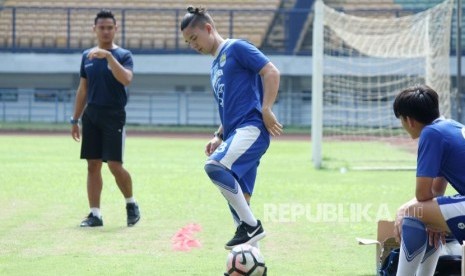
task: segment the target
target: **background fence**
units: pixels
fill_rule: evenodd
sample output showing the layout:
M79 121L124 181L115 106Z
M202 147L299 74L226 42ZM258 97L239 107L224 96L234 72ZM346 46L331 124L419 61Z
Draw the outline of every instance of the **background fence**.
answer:
M216 125L220 123L216 104L213 96L209 93L186 93L182 92L162 93L147 93L139 91L130 91L127 107L127 122L133 124L156 125ZM75 91L65 90L50 90L34 89L30 90L12 89L0 89L0 122L53 122L57 123L68 122L74 110ZM276 114L284 124L298 126L309 126L311 121L310 99L308 93L281 93L274 108Z

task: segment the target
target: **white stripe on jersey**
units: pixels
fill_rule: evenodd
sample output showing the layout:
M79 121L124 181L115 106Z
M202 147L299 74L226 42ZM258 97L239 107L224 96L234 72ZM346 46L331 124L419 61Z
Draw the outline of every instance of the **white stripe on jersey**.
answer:
M237 129L235 134L227 151L224 156L219 162L229 169L230 169L235 161L244 153L251 147L258 138L260 134L260 130L255 126L247 126L242 128Z
M452 218L463 216L465 215L464 213L465 207L465 201L460 201L462 202L457 202L449 204L439 204L440 209L443 216L446 221Z

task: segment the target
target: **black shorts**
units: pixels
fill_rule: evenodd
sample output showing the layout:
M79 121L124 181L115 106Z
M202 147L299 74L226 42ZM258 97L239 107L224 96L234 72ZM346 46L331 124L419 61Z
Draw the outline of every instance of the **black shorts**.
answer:
M88 105L85 110L82 117L82 134L81 159L100 159L105 162L110 161L116 161L123 162L123 156L125 137L125 129L126 113L124 109L115 109Z

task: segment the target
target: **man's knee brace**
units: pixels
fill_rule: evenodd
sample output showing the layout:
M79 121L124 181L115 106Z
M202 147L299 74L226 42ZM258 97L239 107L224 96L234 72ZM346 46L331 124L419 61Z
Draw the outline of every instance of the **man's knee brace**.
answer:
M236 180L230 171L220 165L209 163L207 163L204 167L205 171L214 184L233 193L237 193L238 189L237 188L237 184Z
M404 249L407 260L410 261L414 258L419 254L425 250L427 243L427 239L428 239L427 235L426 228L423 222L416 218L412 217L404 217L402 225L402 242L405 246Z

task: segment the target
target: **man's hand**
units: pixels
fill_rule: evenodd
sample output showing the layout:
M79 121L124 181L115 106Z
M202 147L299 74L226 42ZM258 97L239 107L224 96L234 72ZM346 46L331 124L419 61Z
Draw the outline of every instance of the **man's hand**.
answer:
M395 220L394 229L394 236L396 240L396 241L400 243L401 240L402 226L404 216L403 215L399 215L399 211L398 213Z
M71 134L73 139L78 142L80 141L80 132L78 124L74 124L72 125Z
M100 47L95 47L88 53L87 57L91 60L94 58L96 58L100 59L107 58L107 57L112 54L108 51L104 49L98 48Z
M262 112L263 119L265 126L269 133L273 136L278 136L282 134L283 132L283 128L282 124L279 123L271 109L263 109Z
M431 246L435 245L433 246L437 249L439 247L439 243L445 244L446 243L445 238L446 233L442 231L436 230L431 228L427 228L427 230L429 241L429 245Z
M205 148L205 153L208 157L209 156L221 145L222 141L219 137L214 137L208 142Z

